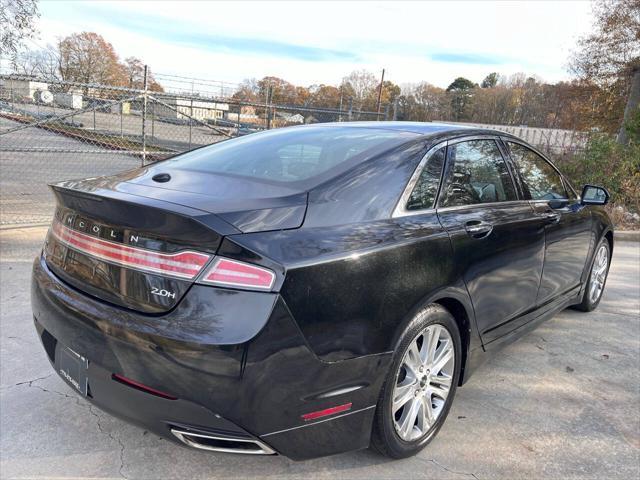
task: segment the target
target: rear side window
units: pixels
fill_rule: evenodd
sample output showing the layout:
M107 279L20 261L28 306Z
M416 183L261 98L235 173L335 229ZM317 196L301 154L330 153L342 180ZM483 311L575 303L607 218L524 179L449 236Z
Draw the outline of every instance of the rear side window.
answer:
M235 175L276 182L300 182L331 172L339 173L343 170L402 144L417 134L372 128L343 127L299 127L301 128L275 130L253 134L219 143L177 156L166 163L177 168L216 173Z
M418 210L432 208L434 207L437 193L445 158L445 148L443 147L432 154L428 159L410 196L406 206L406 210Z
M532 150L522 145L511 142L507 142L513 159L518 168L526 188L529 192L533 200L545 200L562 199L567 198L567 194L561 178L557 171L543 158Z
M517 200L512 178L495 140L486 139L461 142L448 147L447 152L450 165L444 187L440 206L445 207L469 205Z

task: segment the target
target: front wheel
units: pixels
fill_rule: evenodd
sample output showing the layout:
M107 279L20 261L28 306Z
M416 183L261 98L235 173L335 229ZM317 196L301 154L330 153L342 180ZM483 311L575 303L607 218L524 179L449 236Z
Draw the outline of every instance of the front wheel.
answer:
M596 250L589 275L588 281L580 304L576 305L576 309L587 312L595 310L600 302L605 286L610 263L610 248L607 240L603 239Z
M424 448L434 437L446 419L454 397L460 374L461 364L461 342L457 325L451 314L443 306L431 304L419 312L407 326L399 338L392 362L377 407L372 437L372 446L381 453L392 458L404 458L414 455Z

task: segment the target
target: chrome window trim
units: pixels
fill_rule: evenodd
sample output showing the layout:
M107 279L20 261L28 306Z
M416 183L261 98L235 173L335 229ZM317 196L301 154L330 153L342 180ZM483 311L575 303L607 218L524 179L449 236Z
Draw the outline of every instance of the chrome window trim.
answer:
M569 189L576 197L576 199L571 199L567 197L557 200L566 200L570 201L575 200L581 201L581 195L579 195L563 174L548 157L539 150L533 146L516 137L510 137L502 136L501 139L507 148L512 161L517 168L518 166L511 155L511 151L508 145L509 142L518 144L533 151L533 152L537 154L553 168L559 176L565 188L565 193L568 194ZM526 186L526 182L523 177L522 180ZM521 176L520 171L516 172Z
M397 218L435 212L435 208L433 207L415 210L407 210L406 207L410 196L427 162L436 151L447 146L449 141L447 140L438 143L430 148L425 154L415 169L400 198L396 205L392 214L392 218ZM446 164L446 157L440 177L439 189L442 183L443 178L442 178Z
M437 204L440 196L440 190L443 184L447 165L447 158L440 176L440 181L434 207L415 210L407 210L406 205L413 190L427 162L433 153L441 148L467 141L482 140L492 140L496 142L496 146L505 162L516 196L519 196L515 183L514 174L511 170L508 163L504 157L499 144L503 137L496 134L474 134L450 139L440 142L429 149L423 157L413 173L393 211L392 218L396 218L433 213L437 211L445 211L452 209L474 207L488 205L502 205L515 202L527 202L523 199L501 202L484 203L460 206L439 208Z
M496 144L496 146L504 163L510 178L515 196L520 197L518 189L515 180L514 174L504 153L500 146L501 136L493 134L489 134L487 135L472 135L454 139L447 142L447 146L469 141L482 140L493 140ZM438 203L436 205L437 212L446 212L452 210L456 210L472 208L478 208L486 206L496 206L514 204L516 204L527 201L523 199L517 198L514 200L510 200L499 202L478 203L466 205L459 205L447 207L440 207ZM445 180L443 171L440 188L442 187ZM445 164L445 169L449 166L447 162ZM437 202L440 200L440 195L438 195Z
M489 208L502 207L510 207L522 205L530 205L530 200L519 199L515 200L501 202L479 203L467 205L461 205L446 207L441 207L437 208L437 213L445 213L451 211L455 211L469 209Z

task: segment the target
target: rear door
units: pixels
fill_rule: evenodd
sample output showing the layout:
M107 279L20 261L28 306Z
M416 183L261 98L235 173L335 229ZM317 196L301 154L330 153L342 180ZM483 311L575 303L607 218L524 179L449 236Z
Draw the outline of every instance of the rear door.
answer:
M591 214L580 202L576 195L552 164L535 151L522 143L509 139L504 139L522 181L524 192L535 212L545 222L545 249L543 273L537 298L537 305L542 305L579 286L589 250L591 239Z
M534 307L543 265L544 231L529 202L524 200L501 151L498 137L482 136L449 141L445 173L438 200L437 215L450 237L454 254L454 263L465 282L473 303L478 328L485 344L522 325L522 314Z

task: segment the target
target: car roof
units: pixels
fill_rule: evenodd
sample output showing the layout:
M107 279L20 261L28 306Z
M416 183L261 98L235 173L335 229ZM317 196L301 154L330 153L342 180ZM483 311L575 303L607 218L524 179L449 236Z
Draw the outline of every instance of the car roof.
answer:
M292 128L319 127L360 128L366 128L382 130L390 130L414 133L423 136L440 136L448 134L470 134L500 135L510 137L514 136L504 132L490 129L458 124L451 124L436 122L387 121L356 121L354 122L333 122L312 124Z

